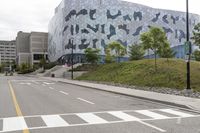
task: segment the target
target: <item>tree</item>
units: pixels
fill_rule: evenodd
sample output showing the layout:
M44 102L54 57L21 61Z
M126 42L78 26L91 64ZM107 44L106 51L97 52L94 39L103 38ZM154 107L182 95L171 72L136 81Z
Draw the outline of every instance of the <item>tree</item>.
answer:
M110 63L114 62L114 57L111 55L110 50L111 49L107 48L105 50L105 63Z
M166 33L161 29L157 27L151 27L149 31L142 34L141 33L140 41L141 39L141 43L143 46L144 50L147 50L151 49L153 51L155 60L155 71L157 71L157 59L156 61L157 57L158 51L163 51L160 49L165 48L165 46L168 42L166 35Z
M195 58L196 61L200 61L200 51L196 50L193 54Z
M46 59L45 60L44 56L40 59L39 66L42 67L43 71L45 71Z
M143 58L145 53L145 52L142 46L137 44L132 44L134 45L129 46L129 50L130 60L139 60Z
M193 39L195 44L200 47L200 23L196 24L198 25L195 25L193 32L193 36L192 39Z
M121 43L117 42L112 42L108 44L108 50L109 48L111 53L114 52L114 56L117 58L117 62L120 62L120 57L124 56L126 53L126 49Z
M100 50L98 49L87 48L86 50L85 48L85 52L84 50L87 62L94 64L96 64L98 62L99 58L99 54Z
M168 58L173 58L175 55L177 53L173 51L170 47L169 43L167 42L165 43L163 43L163 45L161 47L160 49L159 47L158 54L161 58L167 58L168 61Z

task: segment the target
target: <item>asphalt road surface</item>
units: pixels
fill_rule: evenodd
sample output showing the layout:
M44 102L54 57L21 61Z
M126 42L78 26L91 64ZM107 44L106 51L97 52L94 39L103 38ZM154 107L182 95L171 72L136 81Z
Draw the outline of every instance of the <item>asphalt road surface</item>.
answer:
M168 105L135 98L117 94L86 88L83 87L45 80L38 78L25 77L21 76L17 77L6 77L0 76L0 133L8 133L6 132L15 133L160 133L164 132L169 133L200 133L200 113L190 110Z

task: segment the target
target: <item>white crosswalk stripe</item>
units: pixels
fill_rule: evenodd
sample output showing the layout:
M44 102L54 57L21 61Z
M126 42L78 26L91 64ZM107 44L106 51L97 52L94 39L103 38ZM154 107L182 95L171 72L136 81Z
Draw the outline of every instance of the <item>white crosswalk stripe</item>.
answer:
M174 110L170 109L161 109L160 111L164 112L175 115L183 117L192 117L193 115L186 113Z
M23 117L13 117L11 118L4 118L3 121L3 131L13 131L27 129L28 128L25 121Z
M107 124L112 123L137 121L139 123L150 127L160 131L163 132L165 131L163 130L153 126L146 122L146 121L153 120L166 119L170 119L174 118L175 119L180 118L195 117L199 117L200 115L194 115L190 113L186 113L186 111L183 112L183 111L175 109L156 109L154 110L140 110L110 111L97 112L79 113L64 114L46 115L29 116L23 117L19 117L1 118L0 120L3 121L3 125L0 127L3 127L1 132L0 133L11 131L17 131L27 129L38 129L59 127L78 126L84 125L101 124ZM44 123L41 126L32 128L33 127L26 127L31 123L27 124L26 120L30 118L38 118L42 119ZM70 123L69 119L63 119L66 117L72 115L77 116L80 120L80 124L68 124ZM104 120L107 118L101 118L101 115L99 116L98 114L105 114L110 115L119 119L115 121ZM164 112L167 116L163 115L163 114L164 113L160 114L158 113ZM177 115L175 116L171 116L170 114ZM138 113L140 114L138 117ZM170 117L167 115L168 113Z
M90 124L98 124L103 123L107 123L109 122L91 113L81 113L76 115L78 116L84 120L85 121L89 123Z
M133 116L127 114L121 111L114 111L112 112L107 112L110 114L121 119L125 121L136 121L140 120L140 119Z
M45 116L41 116L45 123L46 123L47 127L57 127L68 126L69 124L65 121L58 115L47 115Z
M136 112L150 117L156 119L168 119L169 117L156 113L148 110L138 110L140 111L136 111Z

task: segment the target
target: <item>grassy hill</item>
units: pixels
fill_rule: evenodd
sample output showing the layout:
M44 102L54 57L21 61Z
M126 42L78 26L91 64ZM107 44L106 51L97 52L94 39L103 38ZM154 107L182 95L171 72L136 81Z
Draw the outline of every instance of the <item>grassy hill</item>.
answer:
M77 78L79 80L101 81L108 82L118 83L128 85L144 86L153 87L164 87L180 89L181 90L186 88L186 63L184 60L170 59L169 62L165 59L158 59L158 68L156 72L155 71L154 64L154 60L152 59L148 60L146 59L144 60L135 61L120 63L116 63L101 65L95 69ZM200 62L192 61L191 64L191 86L194 91L200 91Z

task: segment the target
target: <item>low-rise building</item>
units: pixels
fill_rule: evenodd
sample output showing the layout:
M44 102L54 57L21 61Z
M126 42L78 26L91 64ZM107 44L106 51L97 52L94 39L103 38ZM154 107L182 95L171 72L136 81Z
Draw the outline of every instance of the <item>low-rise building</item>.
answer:
M12 40L14 41L0 41L0 64L5 63L7 63L8 64L16 61L16 41Z
M38 64L39 64L40 61L44 56L47 60L47 47L48 37L48 33L42 32L36 32L26 33L21 31L19 32L18 32L16 40L17 45L17 64L19 65L23 63L26 63L31 65Z

